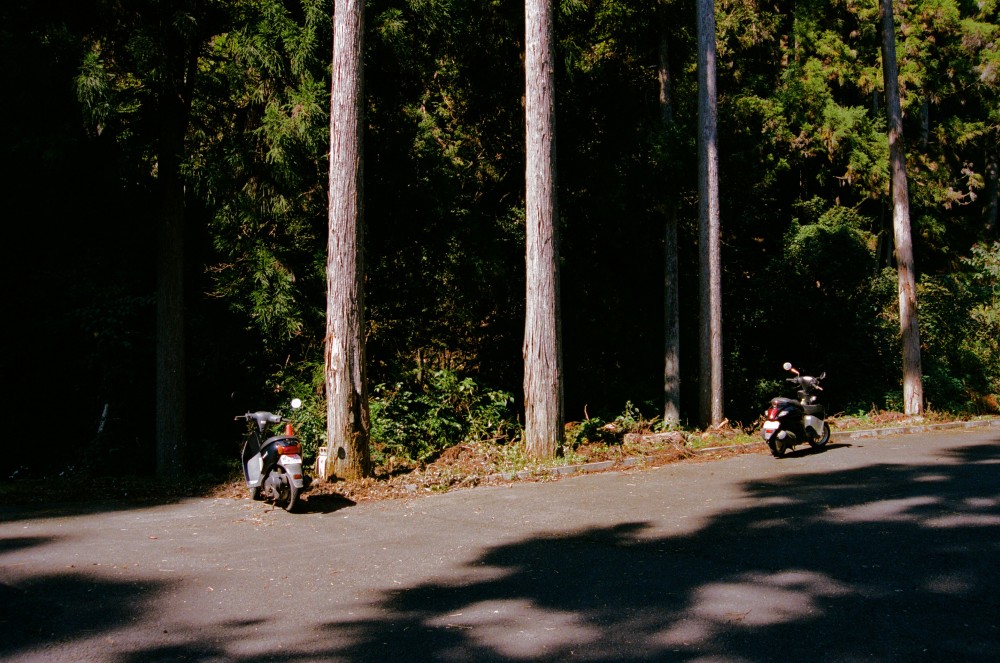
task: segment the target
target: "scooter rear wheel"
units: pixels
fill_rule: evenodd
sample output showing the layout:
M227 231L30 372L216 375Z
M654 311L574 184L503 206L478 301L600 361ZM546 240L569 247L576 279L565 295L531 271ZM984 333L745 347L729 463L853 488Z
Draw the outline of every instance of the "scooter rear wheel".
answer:
M822 430L821 435L817 438L808 437L808 443L814 448L820 448L825 446L829 441L831 437L831 431L825 420L822 424Z
M289 494L288 499L281 506L288 512L293 512L298 507L299 501L300 489L297 487L289 480L288 486Z

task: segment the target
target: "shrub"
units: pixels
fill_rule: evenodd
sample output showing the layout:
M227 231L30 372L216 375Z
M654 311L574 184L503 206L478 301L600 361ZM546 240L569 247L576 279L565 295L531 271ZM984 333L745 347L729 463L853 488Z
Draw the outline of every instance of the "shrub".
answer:
M316 457L318 448L325 443L326 433L326 402L323 394L324 368L322 362L304 362L296 365L285 367L283 371L271 379L268 385L276 397L276 403L269 405L272 411L278 413L292 420L295 432L301 443L304 462L311 463ZM293 411L290 406L292 398L299 398L302 402L301 408Z
M1000 273L1000 243L988 247L974 246L970 257L962 260L964 269L958 273L922 278L919 291L921 342L925 349L923 365L927 398L936 408L954 412L976 410L984 397L1000 392Z
M518 436L519 429L513 413L513 397L508 393L483 387L470 377L462 378L452 370L436 371L424 384L414 381L398 382L392 385L380 384L373 388L370 400L372 456L377 465L392 466L401 463L426 462L448 447L467 441L508 441Z

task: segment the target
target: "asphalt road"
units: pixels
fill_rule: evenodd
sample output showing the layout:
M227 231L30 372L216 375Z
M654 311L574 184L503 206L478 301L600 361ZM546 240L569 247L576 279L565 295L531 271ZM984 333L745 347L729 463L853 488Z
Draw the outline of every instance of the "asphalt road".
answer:
M0 506L0 659L7 661L468 661L472 660L707 661L1000 661L1000 427L831 443L824 452L801 449L778 461L764 453L643 470L576 476L552 482L480 488L399 501L353 505L338 501L312 502L308 513L290 514L247 500L197 500L148 508L113 507L23 509Z

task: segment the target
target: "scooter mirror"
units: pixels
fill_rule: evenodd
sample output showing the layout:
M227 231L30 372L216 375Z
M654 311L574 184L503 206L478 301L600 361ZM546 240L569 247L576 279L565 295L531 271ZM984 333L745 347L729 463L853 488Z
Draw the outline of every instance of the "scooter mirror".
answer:
M291 402L291 406L293 409L297 409L301 407L302 406L302 402L299 398L294 398Z
M789 362L785 362L783 365L783 369L786 370L791 370L792 368L792 364Z

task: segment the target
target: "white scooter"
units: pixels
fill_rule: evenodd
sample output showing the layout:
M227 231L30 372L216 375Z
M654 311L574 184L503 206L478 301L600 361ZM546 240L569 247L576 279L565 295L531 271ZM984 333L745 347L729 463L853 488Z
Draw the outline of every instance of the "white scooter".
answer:
M824 389L819 384L826 376L825 372L816 377L803 375L787 361L782 367L796 376L785 380L797 386L796 399L781 397L773 398L765 414L765 420L761 433L773 456L779 458L787 451L803 441L815 448L821 448L827 444L831 436L831 431L825 420L825 408L818 401L818 393Z
M309 488L312 479L302 469L301 447L289 420L267 411L260 411L237 416L236 420L242 419L248 422L248 432L243 444L241 453L244 478L254 500L267 500L291 512L296 509L301 493ZM267 436L268 426L285 423L283 434ZM298 398L291 400L291 408L298 409L302 404Z

